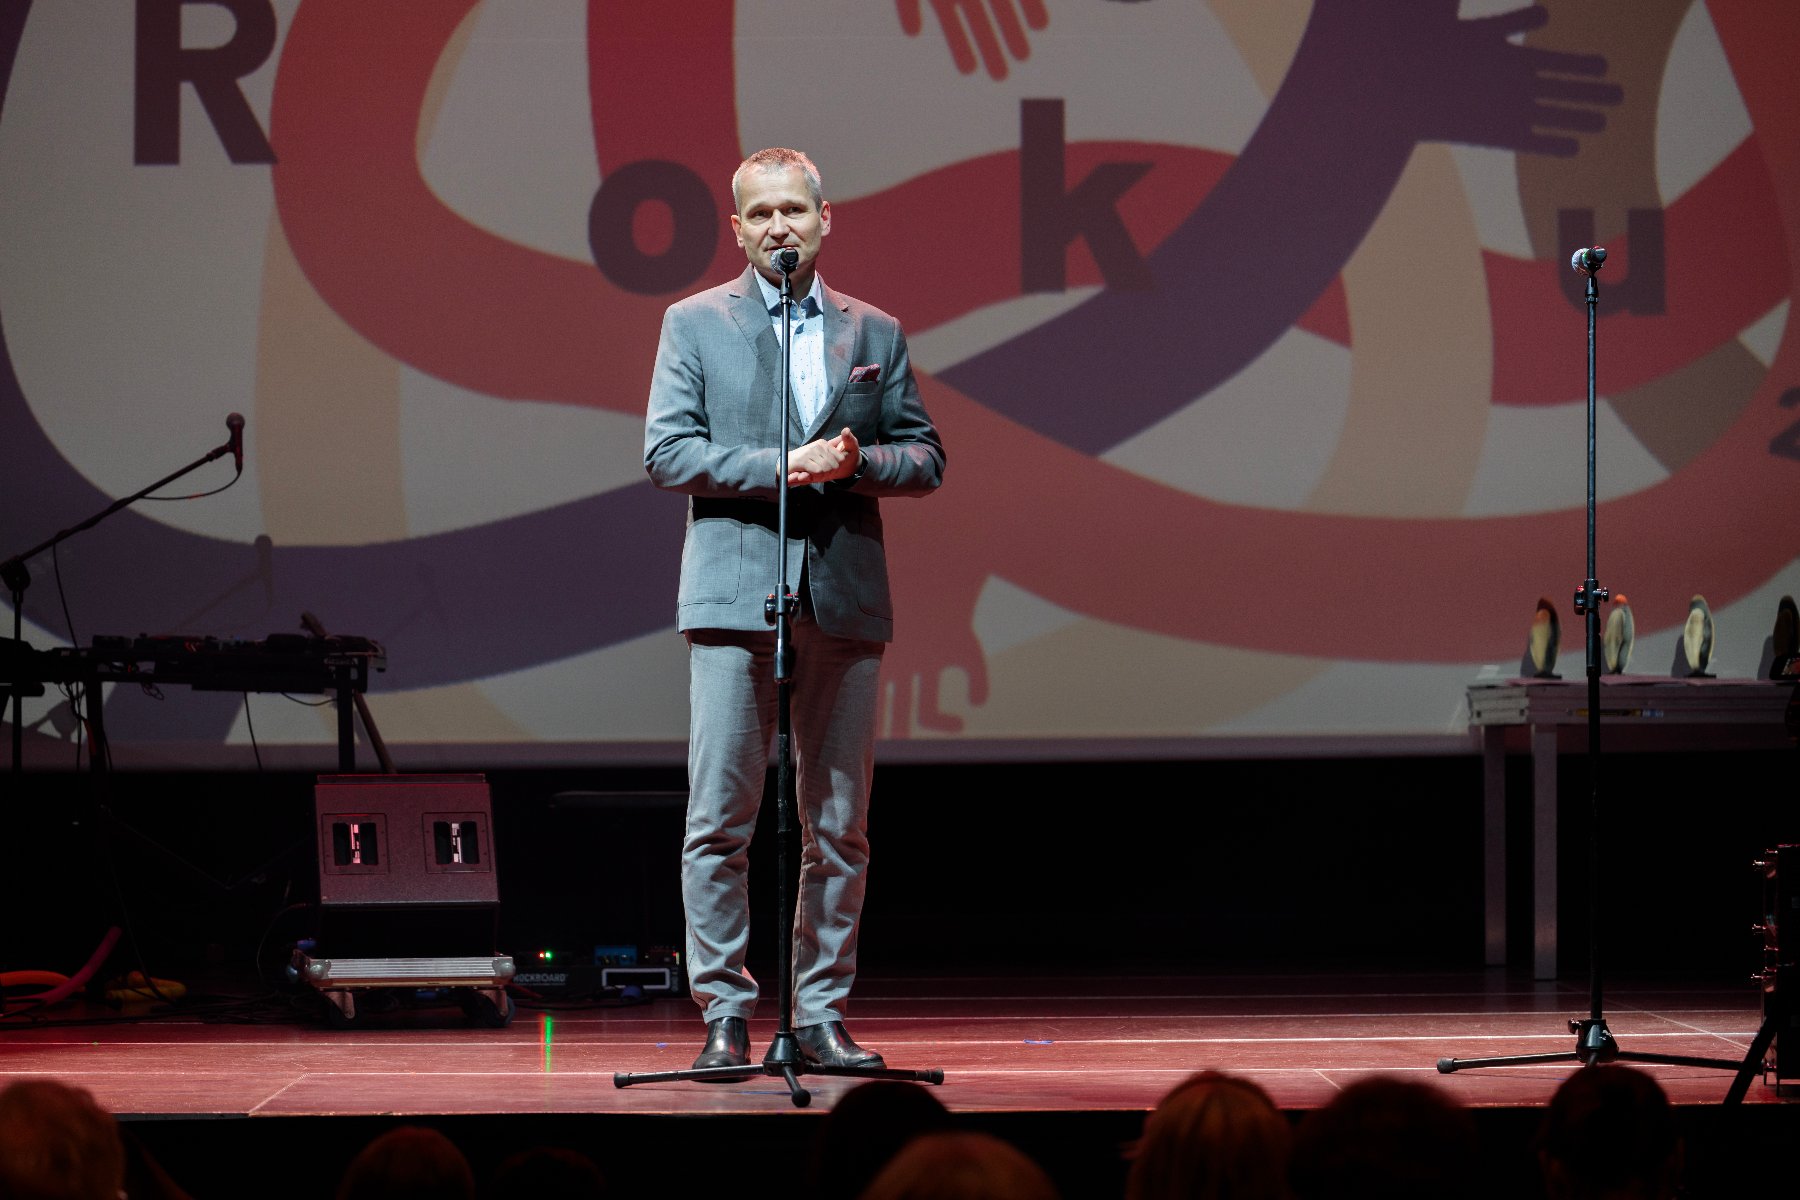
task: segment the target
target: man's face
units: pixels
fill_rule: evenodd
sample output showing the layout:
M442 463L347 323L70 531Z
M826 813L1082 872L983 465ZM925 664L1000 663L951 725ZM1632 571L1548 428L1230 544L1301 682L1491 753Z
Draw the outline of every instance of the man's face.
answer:
M809 195L803 172L795 166L781 169L756 171L742 178L740 209L730 217L737 244L743 248L750 263L771 282L779 282L779 271L770 264L773 253L785 247L793 247L799 252L799 262L792 274L795 284L808 286L822 239L830 230L830 208L828 200L815 204Z

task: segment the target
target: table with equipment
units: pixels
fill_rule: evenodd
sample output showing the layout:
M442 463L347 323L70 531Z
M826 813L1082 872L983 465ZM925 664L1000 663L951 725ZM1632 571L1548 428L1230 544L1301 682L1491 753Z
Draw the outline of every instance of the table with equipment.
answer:
M92 740L91 764L98 771L107 766L103 684L181 685L197 690L331 695L336 699L339 770L354 771L354 703L368 688L371 671L385 670L386 656L380 644L364 637L273 634L254 641L194 635L96 636L88 647L58 647L41 651L13 643L0 676L28 695L42 693L43 684L80 685L86 695L85 714Z
M1530 753L1531 763L1532 961L1534 979L1555 979L1557 972L1557 876L1558 754L1586 749L1587 680L1513 679L1471 685L1467 691L1470 724L1481 731L1484 784L1484 852L1485 962L1502 966L1507 958L1506 887L1506 760L1509 753ZM1792 680L1602 676L1601 709L1605 750L1758 750L1783 748L1795 744L1784 717L1796 690Z

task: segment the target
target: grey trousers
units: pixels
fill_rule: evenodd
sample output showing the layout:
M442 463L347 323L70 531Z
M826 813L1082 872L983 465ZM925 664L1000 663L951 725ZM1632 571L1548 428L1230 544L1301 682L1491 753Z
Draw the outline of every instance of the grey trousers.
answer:
M690 630L690 790L680 876L687 923L686 953L692 993L706 1020L753 1015L759 985L744 966L749 932L747 873L749 848L761 802L777 715L773 631ZM855 974L857 943L868 859L867 820L883 643L831 637L803 616L792 624L796 660L790 709L802 843L794 936L794 1027L842 1019Z

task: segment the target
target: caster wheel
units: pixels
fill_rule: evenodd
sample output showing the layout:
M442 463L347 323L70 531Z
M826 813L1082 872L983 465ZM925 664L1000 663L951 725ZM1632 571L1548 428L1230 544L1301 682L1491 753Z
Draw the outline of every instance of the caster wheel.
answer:
M505 1028L510 1024L515 1014L515 1007L511 996L502 991L498 1005L486 992L465 992L458 995L458 1000L465 1014L471 1023L487 1028Z

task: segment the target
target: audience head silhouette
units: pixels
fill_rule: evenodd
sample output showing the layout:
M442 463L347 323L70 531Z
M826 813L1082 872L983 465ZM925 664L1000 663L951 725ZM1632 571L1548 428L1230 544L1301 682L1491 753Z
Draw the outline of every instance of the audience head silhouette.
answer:
M906 1145L874 1179L862 1194L862 1200L1059 1200L1057 1189L1044 1171L1026 1155L999 1138L975 1132L940 1132L921 1135Z
M921 1134L948 1129L950 1114L932 1092L921 1084L900 1080L872 1080L850 1090L836 1104L823 1121L812 1153L812 1196L817 1200L853 1200L908 1141Z
M606 1178L590 1157L575 1150L559 1147L536 1147L508 1156L496 1170L490 1186L483 1194L486 1200L542 1200L552 1196L558 1200L599 1200L607 1194Z
M1377 1076L1351 1085L1324 1107L1305 1117L1297 1132L1290 1172L1293 1193L1302 1200L1324 1200L1341 1197L1381 1197L1385 1200L1430 1200L1479 1194L1477 1139L1471 1117L1441 1092L1426 1084Z
M472 1171L462 1152L443 1134L425 1127L403 1126L378 1136L351 1161L337 1191L337 1200L474 1200L475 1189Z
M1289 1125L1262 1088L1247 1080L1211 1070L1192 1076L1171 1090L1150 1114L1134 1151L1126 1189L1126 1200L1283 1200L1288 1196L1287 1165L1292 1136Z
M97 1103L90 1092L52 1079L28 1079L12 1083L0 1092L0 1195L13 1200L116 1200L124 1194L125 1154L116 1120Z
M1684 1154L1672 1107L1661 1086L1645 1072L1619 1063L1584 1066L1561 1084L1549 1103L1539 1135L1539 1159L1549 1200L1663 1200L1676 1196Z

